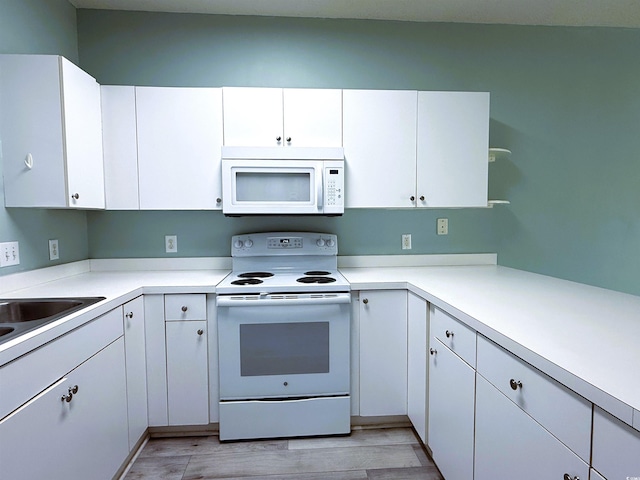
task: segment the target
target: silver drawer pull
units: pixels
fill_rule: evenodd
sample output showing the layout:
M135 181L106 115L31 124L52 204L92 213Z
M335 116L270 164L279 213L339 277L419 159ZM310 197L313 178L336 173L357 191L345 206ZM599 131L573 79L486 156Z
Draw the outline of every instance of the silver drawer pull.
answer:
M433 355L437 354L437 350L433 348L430 348L429 352L432 356Z
M187 306L182 306L181 308L182 312L187 312L188 308Z
M199 329L198 328L197 333L199 336L203 335L204 332L203 329Z
M521 381L517 381L514 379L510 379L509 383L512 390L516 391L519 387L522 388L522 383Z
M445 334L447 338L453 337L454 335L453 331L446 330Z
M564 480L579 480L581 479L577 476L573 476L573 478L570 474L566 473L565 472L563 479Z

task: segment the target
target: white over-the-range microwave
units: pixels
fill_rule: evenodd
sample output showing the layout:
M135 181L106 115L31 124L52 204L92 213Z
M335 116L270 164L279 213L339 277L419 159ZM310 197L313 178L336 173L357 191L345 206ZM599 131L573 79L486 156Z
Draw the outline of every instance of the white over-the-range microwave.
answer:
M344 211L344 148L334 147L222 147L222 187L223 213L230 216L247 215L341 215Z

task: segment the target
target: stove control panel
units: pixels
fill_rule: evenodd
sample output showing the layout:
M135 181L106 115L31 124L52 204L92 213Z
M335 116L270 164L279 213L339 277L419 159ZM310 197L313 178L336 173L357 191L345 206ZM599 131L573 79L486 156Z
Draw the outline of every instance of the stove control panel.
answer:
M299 248L303 248L303 239L299 237L269 237L267 240L267 249L284 249Z
M275 233L259 233L232 236L232 256L261 256L296 255L337 255L337 236L332 234L300 232L279 232Z

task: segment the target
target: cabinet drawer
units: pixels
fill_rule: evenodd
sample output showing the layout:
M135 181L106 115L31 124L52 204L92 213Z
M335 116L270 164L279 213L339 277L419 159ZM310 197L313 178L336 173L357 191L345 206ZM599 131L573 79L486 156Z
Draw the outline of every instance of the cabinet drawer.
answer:
M475 368L476 363L476 332L460 322L450 315L435 307L432 307L432 311L430 325L430 335L438 339L469 364Z
M74 368L123 334L122 308L117 308L111 311L73 331L66 334L55 340L0 368L0 419L48 387Z
M173 295L165 295L165 320L170 321L199 320L206 319L206 294L175 294Z
M477 371L505 395L583 459L588 462L590 453L591 420L592 404L564 386L500 347L479 335L477 341Z
M617 479L636 478L640 477L640 432L636 430L595 406L594 410L592 466L605 477L609 479Z

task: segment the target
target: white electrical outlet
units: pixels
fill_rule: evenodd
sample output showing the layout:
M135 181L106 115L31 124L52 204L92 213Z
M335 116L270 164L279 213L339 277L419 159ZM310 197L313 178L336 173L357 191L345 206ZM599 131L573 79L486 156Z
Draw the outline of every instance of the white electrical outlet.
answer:
M402 248L403 250L412 248L411 243L411 234L402 234Z
M438 218L437 221L437 235L448 235L448 218Z
M50 260L55 260L59 259L59 247L58 240L56 239L51 239L53 240L49 240L49 256Z
M0 243L0 267L5 267L9 266L18 265L20 262L19 248L19 244L16 240L15 242L6 242Z
M177 235L169 235L165 236L165 249L166 253L177 253L178 249L177 244Z

